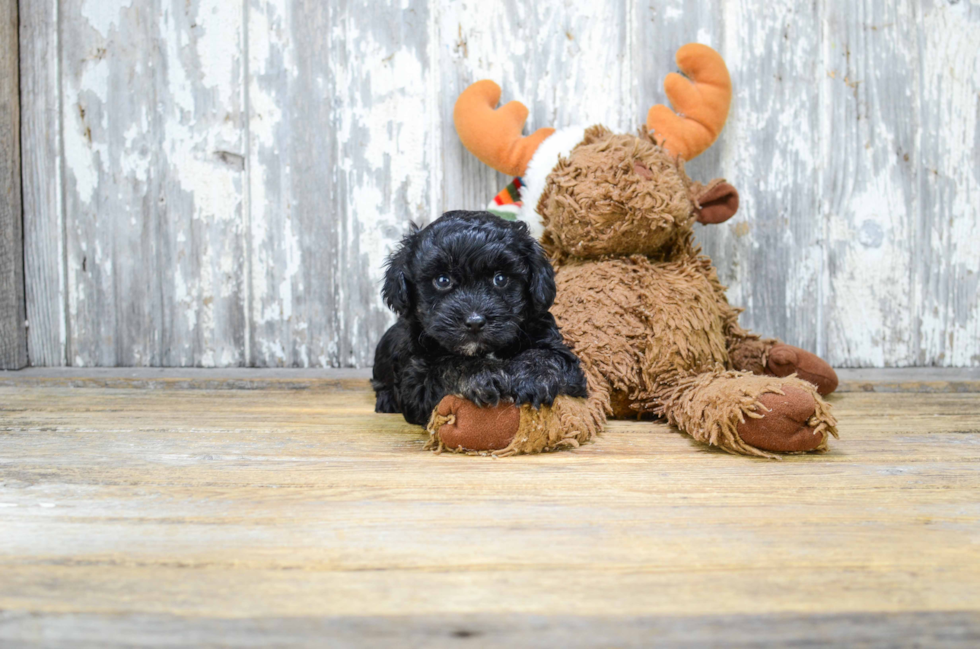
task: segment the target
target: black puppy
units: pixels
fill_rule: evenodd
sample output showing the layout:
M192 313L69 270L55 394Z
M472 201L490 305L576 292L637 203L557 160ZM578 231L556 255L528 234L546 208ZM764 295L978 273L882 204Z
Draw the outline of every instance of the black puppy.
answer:
M481 406L512 400L515 404L550 405L558 394L587 397L586 380L575 355L566 347L549 309L556 296L554 270L523 222L509 222L485 212L452 211L445 214L421 231L414 227L388 261L382 296L400 318L381 338L376 350L372 384L376 392L376 412L401 412L409 423L425 425L438 402L448 394L460 395Z

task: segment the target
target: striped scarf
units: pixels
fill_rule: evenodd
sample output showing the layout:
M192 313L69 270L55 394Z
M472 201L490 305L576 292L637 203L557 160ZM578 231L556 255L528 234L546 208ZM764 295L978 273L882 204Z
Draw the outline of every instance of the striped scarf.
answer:
M521 177L515 177L510 184L496 195L487 207L487 211L505 220L514 221L518 220L518 216L523 204L520 197L520 190L524 185Z

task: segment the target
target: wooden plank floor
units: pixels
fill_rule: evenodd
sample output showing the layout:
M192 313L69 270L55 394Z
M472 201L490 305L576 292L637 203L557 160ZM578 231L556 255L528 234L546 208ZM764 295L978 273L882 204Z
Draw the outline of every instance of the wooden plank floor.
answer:
M731 456L704 448L660 423L614 422L599 442L573 452L498 460L422 452L423 436L397 416L374 414L372 395L358 376L303 384L303 389L220 389L72 388L6 374L0 386L0 646L248 645L297 644L436 646L447 644L564 646L727 643L980 645L980 392L851 392L832 396L842 435L828 453L773 462Z

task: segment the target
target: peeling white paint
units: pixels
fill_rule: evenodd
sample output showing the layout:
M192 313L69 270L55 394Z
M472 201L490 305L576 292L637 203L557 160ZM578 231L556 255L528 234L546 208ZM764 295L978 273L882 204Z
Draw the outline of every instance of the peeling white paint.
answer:
M400 232L404 217L392 205L392 194L402 194L414 221L421 221L429 215L426 209L428 187L426 181L429 161L426 156L429 134L425 120L405 120L404 115L425 115L427 107L426 85L421 62L412 54L401 50L388 57L388 44L376 41L370 34L355 34L351 36L358 45L357 60L388 60L385 64L370 71L369 82L372 92L371 97L357 96L341 120L340 141L347 141L359 134L357 143L350 142L358 154L339 163L351 181L349 216L363 225L360 229L348 228L347 246L351 249L358 248L368 254L369 282L380 286L384 258L391 248L391 232ZM344 70L338 82L356 83L355 75L363 73L360 69ZM381 306L379 297L374 304Z
M836 339L843 348L835 353L847 352L849 356L865 366L882 366L899 362L910 363L908 342L911 329L909 296L911 288L906 242L910 234L903 229L908 217L903 199L888 179L888 170L884 169L848 201L848 214L832 214L831 236L828 242L831 248L845 251L837 263L842 267L835 276L834 291L836 298L832 311L837 322L847 323L846 329L841 327ZM876 247L858 246L859 232L854 228L864 223L875 223L883 233L882 245Z
M251 181L249 186L251 211L250 230L253 260L250 280L254 306L250 316L256 324L271 323L279 320L282 316L279 292L282 282L270 287L268 282L269 270L278 262L273 256L273 245L269 230L270 219L267 210L280 209L279 205L271 203L266 193L273 171L279 171L279 182L288 186L291 180L289 167L273 170L261 163L260 155L277 149L277 130L283 119L280 97L269 91L259 80L271 76L286 75L287 80L296 73L296 63L290 58L292 53L284 37L288 32L289 10L286 2L262 2L249 12L248 36L249 40L248 54L251 76L247 81L249 85L249 129L251 156L249 162ZM264 354L268 355L270 349L283 350L282 346L269 346L260 341ZM281 56L282 69L272 70L268 69ZM283 354L278 350L272 354L281 363L284 359Z
M66 126L64 137L64 151L66 167L74 179L76 191L81 201L89 204L93 201L98 183L100 170L107 160L108 150L104 143L93 139L92 132L95 126L106 128L105 116L97 126L93 121L93 109L107 101L110 72L108 62L103 59L83 63L82 75L79 80L69 82L67 94L71 101L65 103L63 119Z
M923 267L918 269L922 306L920 310L922 358L954 366L980 365L980 298L978 294L980 262L980 130L975 118L980 95L980 34L976 24L978 9L975 3L941 4L924 11L922 32L924 45L921 52L922 84L920 104L931 118L920 138L923 189L934 202L934 213L922 215L929 219L928 242L929 256L922 261Z
M117 0L113 1L101 0L84 0L80 7L80 13L88 22L91 27L104 37L109 37L110 31L114 26L118 28L120 23L119 15L121 10L132 7L132 0Z

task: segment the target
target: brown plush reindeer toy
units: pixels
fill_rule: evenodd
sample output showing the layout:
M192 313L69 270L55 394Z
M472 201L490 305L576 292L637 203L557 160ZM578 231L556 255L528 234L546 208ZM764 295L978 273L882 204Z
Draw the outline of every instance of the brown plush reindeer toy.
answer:
M680 74L668 74L664 89L679 115L662 105L653 107L639 135L618 135L603 127L542 129L525 138L520 133L529 111L513 101L495 111L501 89L490 80L473 83L457 100L453 119L462 142L480 160L501 172L519 177L490 207L499 214L526 221L556 265L557 298L552 311L568 344L581 359L591 393L587 400L560 397L552 406L539 409L508 404L481 409L455 395L443 399L428 426L431 448L501 454L530 453L575 446L591 440L608 417L627 418L648 414L661 417L695 439L733 453L765 457L826 449L828 435L836 436L836 423L822 397L836 389L837 377L830 365L811 353L743 330L709 259L693 244L693 223L716 224L730 219L739 207L737 190L720 179L703 184L688 179L683 164L712 145L727 118L731 95L730 77L722 58L709 47L690 43L676 53Z

